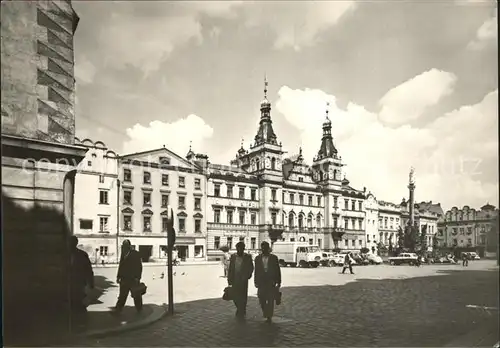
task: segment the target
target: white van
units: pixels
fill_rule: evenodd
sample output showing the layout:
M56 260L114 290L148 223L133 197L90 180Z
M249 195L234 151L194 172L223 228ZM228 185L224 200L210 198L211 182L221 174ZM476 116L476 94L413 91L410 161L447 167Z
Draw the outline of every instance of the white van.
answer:
M288 242L278 241L273 244L273 252L278 258L280 265L285 266L290 265L293 267L297 266L302 267L311 267L315 268L319 266L322 258L322 252L318 245L310 245L306 242Z

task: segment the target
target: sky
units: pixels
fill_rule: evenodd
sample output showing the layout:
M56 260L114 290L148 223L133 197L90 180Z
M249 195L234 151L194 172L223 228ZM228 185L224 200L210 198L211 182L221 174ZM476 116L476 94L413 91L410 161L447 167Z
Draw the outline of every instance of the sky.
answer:
M76 136L101 141L121 155L165 146L184 157L191 144L194 152L207 154L211 163L228 164L242 144L248 149L257 133L265 75L269 81L268 98L272 104L273 127L288 156L296 155L301 147L309 165L319 149L328 102L334 142L345 164L345 174L355 189L365 187L379 199L399 203L407 193L409 167L415 167L416 200L440 202L444 210L468 205L477 209L488 202L498 206L498 74L497 15L496 2L489 0L443 0L439 1L319 1L315 2L285 1L184 1L166 2L128 1L72 2L81 19L75 37L76 113Z

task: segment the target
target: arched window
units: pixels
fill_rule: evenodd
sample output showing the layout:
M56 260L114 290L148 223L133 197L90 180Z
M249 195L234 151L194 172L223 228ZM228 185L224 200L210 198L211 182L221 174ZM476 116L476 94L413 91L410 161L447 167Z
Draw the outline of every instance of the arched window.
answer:
M337 172L336 168L333 172L333 179L336 180L337 180Z
M321 216L319 215L317 215L316 220L316 224L317 226L315 227L320 228L321 228Z
M257 171L260 170L260 161L257 157L256 162L256 169Z
M294 226L294 218L292 213L289 213L288 220L288 224L290 228L293 228Z
M299 228L303 228L303 215L299 215L298 220L298 226Z
M271 160L271 169L274 170L276 169L276 158L273 157Z
M309 228L312 228L312 215L309 215L307 220L307 224Z

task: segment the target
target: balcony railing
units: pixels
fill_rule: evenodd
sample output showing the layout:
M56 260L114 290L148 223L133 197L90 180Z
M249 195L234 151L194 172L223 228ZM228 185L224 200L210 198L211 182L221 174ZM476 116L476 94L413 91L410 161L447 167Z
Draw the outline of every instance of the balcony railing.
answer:
M256 225L241 224L227 223L207 223L207 229L210 230L224 230L241 231L254 230L258 230L260 226Z

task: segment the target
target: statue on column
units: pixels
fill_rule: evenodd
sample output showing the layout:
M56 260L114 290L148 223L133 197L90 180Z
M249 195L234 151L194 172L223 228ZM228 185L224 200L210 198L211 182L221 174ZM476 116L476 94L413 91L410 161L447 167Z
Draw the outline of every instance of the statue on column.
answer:
M409 184L415 184L415 179L414 175L415 171L414 167L411 167L409 175Z

